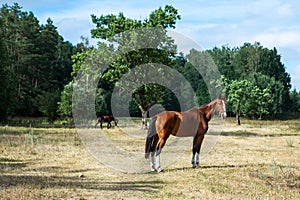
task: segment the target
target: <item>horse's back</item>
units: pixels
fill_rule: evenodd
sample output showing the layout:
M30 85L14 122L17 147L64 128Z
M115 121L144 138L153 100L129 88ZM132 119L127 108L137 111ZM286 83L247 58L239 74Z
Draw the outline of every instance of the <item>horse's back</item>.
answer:
M102 122L108 122L115 121L114 117L111 115L105 115L98 117L100 118Z
M196 135L200 119L200 116L199 109L195 108L184 112L169 111L165 111L160 113L155 116L157 117L156 128L158 131L163 130L166 132L170 132L168 133L179 137L187 137L194 136Z

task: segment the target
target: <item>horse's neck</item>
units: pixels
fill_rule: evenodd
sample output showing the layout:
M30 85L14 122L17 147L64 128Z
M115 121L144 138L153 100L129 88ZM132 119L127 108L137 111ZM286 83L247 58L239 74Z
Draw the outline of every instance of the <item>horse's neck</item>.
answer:
M210 102L212 103L209 103L201 108L199 109L203 111L207 120L210 121L212 116L213 115L215 111L214 106L214 102Z

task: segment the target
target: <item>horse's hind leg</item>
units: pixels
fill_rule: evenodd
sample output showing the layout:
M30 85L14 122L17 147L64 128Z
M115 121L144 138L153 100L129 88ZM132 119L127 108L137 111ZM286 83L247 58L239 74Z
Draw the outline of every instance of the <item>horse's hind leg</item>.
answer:
M111 124L112 123L108 122L107 127L107 129L111 128Z
M161 172L164 170L161 168L160 161L160 155L163 147L164 147L166 140L167 139L161 138L160 138L158 142L158 144L156 150L156 168L157 172Z
M155 164L155 151L151 152L150 153L150 165L151 171L156 171Z
M151 141L150 148L150 163L151 171L155 171L157 170L155 166L155 157L156 149L159 139L158 135L157 134L153 136L153 140Z
M156 151L156 168L157 172L160 172L164 170L161 168L160 161L160 155L162 148L160 147L158 147Z

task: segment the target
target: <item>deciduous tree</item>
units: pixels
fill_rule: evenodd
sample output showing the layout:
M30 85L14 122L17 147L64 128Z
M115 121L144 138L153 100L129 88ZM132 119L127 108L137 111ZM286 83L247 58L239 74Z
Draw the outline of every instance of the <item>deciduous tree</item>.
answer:
M97 17L92 14L92 21L97 27L91 31L92 37L107 40L118 44L117 51L122 51L126 52L121 56L110 64L108 70L102 74L102 78L117 85L119 79L125 74L131 71L136 78L133 82L129 81L130 87L123 85L124 89L135 88L132 98L138 105L142 114L143 128L147 127L146 121L147 113L151 106L154 104L165 95L165 88L160 85L154 84L144 84L142 87L134 86L136 82L143 82L147 77L147 73L143 73L138 70L131 70L138 66L145 64L148 64L149 72L154 70L158 73L160 77L164 76L163 72L159 69L158 65L154 65L151 63L158 63L170 66L173 62L172 58L175 56L176 48L171 38L166 35L165 29L170 28L175 28L176 21L180 19L180 17L177 10L173 7L168 5L163 8L160 8L150 13L149 17L143 21L134 19L126 18L123 13L119 13L119 15L109 15ZM146 42L151 48L142 49L136 48L140 45L143 46ZM134 46L134 50L127 52L125 50ZM156 30L163 30L157 34ZM160 29L151 29L151 27L155 27ZM138 29L138 32L133 31Z

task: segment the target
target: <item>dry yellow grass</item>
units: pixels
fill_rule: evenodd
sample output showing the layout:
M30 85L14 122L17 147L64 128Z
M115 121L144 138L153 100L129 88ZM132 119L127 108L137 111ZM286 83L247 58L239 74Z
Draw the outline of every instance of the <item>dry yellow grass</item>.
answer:
M92 156L82 144L75 129L34 129L15 127L0 127L0 199L146 199L242 199L300 199L300 120L280 121L242 121L242 126L236 126L233 119L226 119L223 135L219 136L216 145L201 161L202 167L198 169L192 169L190 163L190 147L185 154L172 164L166 167L164 173L124 173L108 168ZM113 134L122 134L118 128L108 130Z

